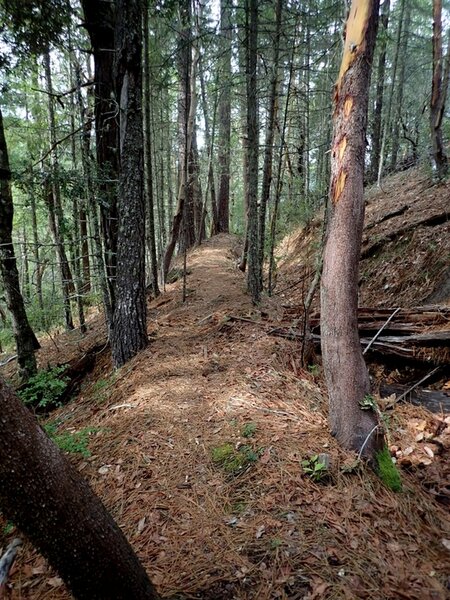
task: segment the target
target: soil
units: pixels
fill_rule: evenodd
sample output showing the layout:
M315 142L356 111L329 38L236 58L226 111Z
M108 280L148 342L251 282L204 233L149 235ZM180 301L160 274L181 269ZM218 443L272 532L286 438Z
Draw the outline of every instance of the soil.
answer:
M101 315L91 318L88 335L82 340L72 334L45 341L39 354L41 365L65 362L105 342L92 372L88 374L77 396L47 419L58 425L58 433L90 429L89 456L71 455L71 459L95 489L126 534L163 598L219 600L326 599L346 598L444 600L450 591L450 451L450 415L432 414L420 407L383 400L390 447L402 474L403 492L392 493L369 468L355 463L356 456L339 448L327 428L327 403L320 363L301 369L298 343L267 335L283 319L285 305L300 296L299 285L266 301L256 310L245 291L245 278L237 267L238 242L235 236L220 234L188 255L187 299L182 302L182 280L168 286L163 295L149 302L149 346L117 372L112 369ZM63 583L39 554L26 543L15 565L8 587L10 599L70 599ZM316 482L307 475L302 461L325 452L331 461L328 472ZM295 284L295 262L291 255L279 277L279 287ZM230 469L216 458L229 447L242 461ZM0 544L3 548L17 532L3 529ZM299 253L314 258L314 245L302 246ZM362 284L366 300L375 300L371 286ZM404 302L413 302L412 293L405 289ZM382 293L383 303L393 298L389 290Z

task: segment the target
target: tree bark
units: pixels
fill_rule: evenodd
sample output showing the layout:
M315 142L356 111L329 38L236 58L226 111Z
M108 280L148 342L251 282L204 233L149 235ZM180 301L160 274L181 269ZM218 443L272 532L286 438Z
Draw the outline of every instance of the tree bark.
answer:
M63 231L66 229L64 225L64 216L61 198L61 194L59 178L59 167L57 151L56 120L55 116L53 87L51 69L50 52L48 49L44 54L44 65L45 77L48 100L49 133L51 169L51 178L48 184L46 197L49 214L49 221L58 259L60 273L63 298L66 329L70 330L74 329L70 297L75 290L75 288L69 262L64 244L64 238Z
M392 147L390 165L392 171L396 169L398 153L400 146L400 126L403 109L403 98L405 86L405 76L407 57L409 35L409 29L411 18L411 2L405 0L403 31L399 39L400 43L399 62L399 74L395 107L395 113L393 122L391 135L392 139Z
M332 432L344 447L359 451L364 447L363 455L370 457L374 454L382 436L377 434L377 416L372 410L361 410L360 403L370 392L369 376L361 351L357 323L358 291L358 272L364 214L363 181L367 115L371 65L377 28L379 0L353 0L347 22L344 52L334 98L334 127L328 221L321 288L321 321L323 362L329 396L329 420Z
M269 105L266 136L261 194L259 218L259 267L260 271L259 276L261 283L261 289L263 286L263 273L266 219L267 206L269 201L272 178L273 152L275 128L278 105L279 55L279 51L281 30L281 21L283 4L283 0L277 0L276 6L275 29L273 44L274 44L273 71L271 79Z
M220 7L220 38L221 66L220 87L218 111L218 159L219 183L217 213L218 220L215 229L217 233L229 231L229 208L230 186L230 152L231 130L231 56L232 24L231 20L232 6L231 0L221 0Z
M448 164L443 142L442 129L442 122L444 114L446 95L448 84L448 64L446 70L446 77L444 77L444 86L442 80L442 65L443 61L442 40L442 0L433 0L433 75L430 108L430 120L432 149L434 165L438 179L442 179L447 175L448 169ZM447 63L450 59L450 56L447 54Z
M67 459L46 435L30 412L0 378L0 411L2 415L2 434L0 438L0 505L2 512L18 526L58 572L77 600L156 600L158 596L145 571L124 535L93 491Z
M151 100L150 87L149 24L149 0L144 0L145 5L144 12L144 25L143 29L144 33L144 55L143 59L144 65L144 93L143 97L144 107L144 143L145 165L146 184L145 189L148 225L147 238L147 245L150 256L151 278L153 293L155 297L159 295L158 276L158 267L156 246L155 223L155 213L154 209L155 199L153 188L153 165L151 123L151 115L150 104Z
M370 181L374 183L377 179L381 149L382 119L384 97L386 62L387 36L388 29L390 6L390 0L384 0L381 9L381 14L380 21L382 28L378 35L379 39L379 54L377 72L377 79L372 131L372 147L370 169Z
M119 100L115 95L113 72L115 49L114 41L116 21L116 10L114 1L90 0L82 0L85 23L92 45L95 65L95 120L99 199L101 220L101 227L104 245L104 259L106 270L108 289L108 297L105 303L105 308L109 330L111 328L115 302L115 287L117 260L118 214L117 205L117 191L119 172L119 141L117 108Z
M7 306L12 316L13 329L17 350L20 379L25 381L36 372L36 360L34 350L40 348L39 343L29 324L22 295L20 289L19 276L12 238L13 217L14 209L10 183L11 175L8 152L4 131L2 112L0 108L0 270L5 291Z
M258 29L258 0L246 0L246 9L248 24L247 69L247 130L248 152L248 190L247 211L248 261L247 284L253 303L259 303L261 295L261 285L259 261L258 220L258 207L257 203L258 185L258 161L259 145L258 122L257 81L257 51Z
M142 0L117 0L116 45L115 75L116 85L116 96L120 101L120 167L118 209L119 223L117 247L117 276L115 293L116 299L111 336L111 344L113 361L116 368L121 366L147 345L145 275L145 205L143 189L143 137L142 102Z

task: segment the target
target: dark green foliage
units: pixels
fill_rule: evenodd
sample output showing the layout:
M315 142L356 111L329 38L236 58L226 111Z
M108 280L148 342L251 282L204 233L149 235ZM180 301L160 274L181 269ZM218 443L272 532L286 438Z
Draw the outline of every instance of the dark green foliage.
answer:
M387 487L393 491L398 492L402 491L402 484L399 472L396 466L393 462L388 448L386 446L375 455L376 463L376 469L379 476Z
M257 425L255 423L249 422L250 423L245 423L243 427L241 432L243 437L248 438L252 437L255 433L257 429Z
M60 405L59 399L67 388L69 377L60 377L65 370L64 365L47 370L41 370L29 380L28 385L18 392L19 396L25 404L29 404L39 408L55 408Z
M69 2L65 0L0 0L0 21L9 24L1 26L0 33L4 41L15 46L20 50L20 54L29 53L37 55L42 54L51 44L61 44L63 33L69 22L72 10Z

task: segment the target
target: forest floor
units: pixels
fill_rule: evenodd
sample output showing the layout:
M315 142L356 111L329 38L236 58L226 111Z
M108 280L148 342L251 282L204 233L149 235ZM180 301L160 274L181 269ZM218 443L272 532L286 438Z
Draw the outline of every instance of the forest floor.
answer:
M169 285L163 295L149 302L149 346L120 370L113 372L108 350L100 348L94 370L87 376L76 398L50 415L50 419L61 432L89 431L89 457L70 455L125 532L163 598L218 600L326 599L345 598L445 600L450 590L450 525L448 494L450 442L450 417L407 404L397 404L388 414L389 445L399 455L404 492L392 493L370 469L355 466L355 455L340 449L328 431L326 393L319 362L306 369L300 368L298 343L270 336L270 329L282 321L287 294L272 297L255 310L245 292L245 276L235 267L239 244L233 235L218 235L188 255L187 300L182 303L182 281ZM69 599L63 584L39 554L26 544L15 566L9 587L10 598ZM92 320L84 342L69 333L47 341L39 353L41 365L64 362L106 341L100 315ZM318 453L329 453L331 469L323 481L313 482L304 472L301 462ZM299 278L292 263L279 280L287 286ZM0 533L0 547L15 533Z

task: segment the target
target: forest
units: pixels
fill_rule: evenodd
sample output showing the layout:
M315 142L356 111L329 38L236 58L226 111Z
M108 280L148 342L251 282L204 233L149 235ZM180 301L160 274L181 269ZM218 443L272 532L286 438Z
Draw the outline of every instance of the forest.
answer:
M449 151L450 3L444 0L73 0L0 0L0 599L243 600L360 598L446 600L450 589L450 209Z

